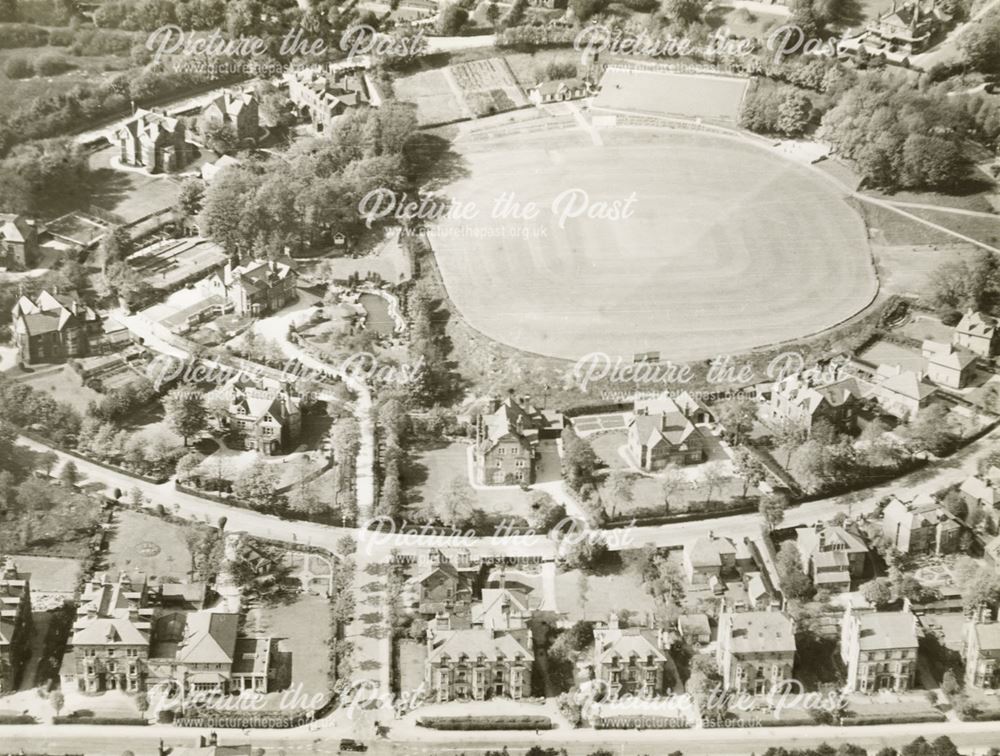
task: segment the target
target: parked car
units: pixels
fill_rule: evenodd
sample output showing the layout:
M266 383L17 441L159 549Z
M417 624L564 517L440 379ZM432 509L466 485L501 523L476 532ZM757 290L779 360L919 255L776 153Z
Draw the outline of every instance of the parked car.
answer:
M351 739L341 739L338 750L342 751L365 752L368 748L364 743Z

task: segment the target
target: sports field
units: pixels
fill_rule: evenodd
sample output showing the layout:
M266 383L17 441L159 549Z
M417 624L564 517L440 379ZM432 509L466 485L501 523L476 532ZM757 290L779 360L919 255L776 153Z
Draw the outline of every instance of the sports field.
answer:
M737 121L741 104L749 83L749 79L702 74L680 74L665 70L638 70L613 66L608 68L601 80L599 93L593 103L595 108L641 112L659 115L702 118L733 123Z
M831 184L808 169L741 140L702 133L617 128L600 132L604 143L596 146L582 129L477 143L461 143L469 173L446 190L455 201L479 208L473 220L451 218L437 222L431 238L447 288L459 311L474 327L497 341L538 353L572 359L597 350L616 356L658 350L664 359L689 360L730 353L805 335L837 324L869 304L877 286L863 223ZM633 196L631 217L616 220L571 216L561 227L552 202L568 189L586 192L588 209ZM536 202L541 212L532 220L495 217L494 204L500 193L509 193L518 203Z

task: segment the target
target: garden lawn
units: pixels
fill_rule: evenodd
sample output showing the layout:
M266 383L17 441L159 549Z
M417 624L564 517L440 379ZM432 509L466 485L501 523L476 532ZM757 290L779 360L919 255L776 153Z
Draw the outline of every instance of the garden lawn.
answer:
M656 607L652 596L646 592L640 577L631 571L624 571L619 574L601 575L586 574L577 569L556 574L555 596L559 612L565 612L570 621L588 620L593 621L606 621L610 612L620 613L628 611L644 619L645 614L654 612Z
M66 403L73 407L82 414L86 412L87 408L91 401L101 401L102 395L94 390L84 386L80 376L68 366L64 365L53 370L44 367L40 368L34 373L21 373L16 380L27 384L37 390L49 393L55 399Z
M285 689L291 684L301 685L301 693L308 698L320 693L330 693L330 668L328 644L330 636L330 614L329 603L327 598L303 593L290 603L273 606L258 607L247 613L246 632L271 637L278 646L272 662L277 665L278 673L276 684L278 690Z
M418 124L425 125L450 122L467 117L467 111L450 86L443 69L432 69L396 79L393 83L394 94L397 99L415 104Z
M404 472L407 488L406 500L411 510L422 502L435 501L454 478L459 477L468 481L468 469L467 462L469 445L461 443L450 443L445 445L413 451L411 463ZM503 487L495 489L473 488L475 502L474 507L482 511L492 519L498 519L515 517L526 518L529 512L532 494L515 487Z
M187 547L186 528L143 513L123 509L117 511L113 527L114 531L107 554L107 570L112 574L141 572L152 578L169 578L187 580L191 567L191 555Z

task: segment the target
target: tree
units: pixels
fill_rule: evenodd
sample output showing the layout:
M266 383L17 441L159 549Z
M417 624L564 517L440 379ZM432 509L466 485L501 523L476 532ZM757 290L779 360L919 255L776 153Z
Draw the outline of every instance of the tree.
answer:
M608 4L608 0L570 0L569 7L573 14L581 23L586 21L596 14L604 11Z
M8 79L16 80L29 78L33 76L35 72L34 68L29 60L20 56L12 56L5 61L4 66L4 73Z
M376 514L380 516L395 517L401 513L403 505L402 486L399 471L399 464L395 459L386 464L384 479L380 492Z
M588 569L603 559L608 550L606 541L601 538L583 537L565 545L562 555L567 569Z
M934 404L922 410L912 422L906 427L906 435L909 443L915 451L927 451L939 457L952 451L959 439L958 435L952 429L949 416L949 410L941 404Z
M983 73L993 73L1000 72L1000 16L994 14L983 19L977 24L970 24L968 29L959 37L959 45L963 52L965 59L972 68Z
M572 428L568 427L562 431L563 451L563 458L562 463L563 475L568 485L575 491L579 492L584 485L594 483L594 474L599 464L599 459L589 442L579 437Z
M345 535L338 539L336 553L342 556L350 556L357 552L357 541L352 535Z
M98 258L105 273L112 263L125 261L136 249L130 232L125 226L114 226L102 239L98 248Z
M352 469L360 447L360 436L357 422L352 418L338 421L331 432L331 445L336 463L342 466L349 465Z
M593 644L593 636L594 622L579 620L558 634L548 650L549 656L572 663L575 663L581 653Z
M176 467L176 473L178 481L183 483L189 481L204 461L205 457L196 450L192 450L178 460Z
M784 520L785 511L788 505L788 498L786 494L775 492L764 496L760 499L759 506L759 512L767 525L771 532Z
M790 464L792 455L797 447L801 444L808 438L808 434L805 429L799 424L787 419L783 419L774 428L772 436L775 444L779 447L783 447L786 452L786 456L784 466L787 470Z
M903 184L910 187L954 188L968 175L970 164L962 145L950 139L933 135L911 134L906 139L903 146L901 178Z
M241 474L233 484L232 492L239 505L261 512L273 512L280 509L283 497L276 491L278 480L277 474L270 465L258 459Z
M16 502L21 511L26 513L46 511L51 508L55 502L53 486L36 478L29 478L18 484L15 496Z
M758 487L766 478L766 471L759 459L749 448L744 446L736 448L733 458L734 470L743 481L743 486L741 497L746 498L748 487Z
M799 136L805 131L811 120L813 110L811 100L799 90L791 89L783 94L778 109L778 115L776 126L779 131L789 136Z
M671 499L676 492L689 485L689 482L687 478L677 465L671 463L664 468L659 475L660 485L664 500L664 511L669 512Z
M532 495L531 503L527 517L530 527L539 532L546 532L565 519L567 515L564 507L560 504L556 503L550 495L544 492L537 492Z
M806 490L812 492L820 489L830 481L832 464L829 448L810 438L797 449L789 467L789 471L798 483Z
M440 12L438 17L437 28L438 33L443 36L451 36L455 35L464 27L468 20L469 16L466 10L456 3L450 3Z
M702 474L701 482L702 486L706 491L706 497L705 502L706 506L710 503L713 492L730 478L724 473L720 463L714 462L707 465Z
M439 521L446 526L459 527L467 524L474 518L474 511L475 495L465 476L459 476L452 479L441 495L438 505L435 510Z
M178 387L168 393L163 400L165 418L170 426L183 437L185 448L190 437L198 435L207 428L208 418L204 400L204 395L199 392L187 390L182 387Z
M204 184L200 181L196 179L186 179L181 185L179 192L176 206L178 214L183 218L187 219L196 217L202 208L204 197Z
M310 478L320 469L305 456L295 462L296 468L295 474L296 480L288 496L288 507L293 511L307 515L318 515L326 509L326 504L322 501L316 486Z
M212 123L203 125L201 132L206 145L219 155L229 154L239 149L240 143L238 135L234 126L228 123Z
M794 542L787 541L780 546L775 562L782 590L790 599L807 599L812 592L812 582L803 569L801 555L798 548Z
M78 482L80 477L76 464L71 460L67 460L63 466L59 477L64 486L70 489L74 488Z
M717 415L720 423L726 431L733 435L733 444L737 445L741 443L743 436L751 431L757 418L758 408L757 403L748 398L732 398L723 402L718 406Z
M151 288L144 278L137 273L127 262L117 261L109 264L103 274L104 282L108 289L119 298L123 306L130 310L146 299Z
M496 2L490 2L486 10L486 17L491 26L496 27L501 15L500 9Z
M664 0L662 7L664 15L670 20L679 22L682 26L686 26L699 20L703 9L703 3L699 0Z
M881 609L888 605L892 600L892 587L889 581L884 578L878 578L864 585L862 593L866 601L877 609Z
M612 500L611 505L611 519L615 518L619 504L630 504L634 499L634 480L631 474L624 470L614 470L607 476L607 488Z
M65 704L65 699L63 693L58 688L49 692L49 703L55 712L58 717Z

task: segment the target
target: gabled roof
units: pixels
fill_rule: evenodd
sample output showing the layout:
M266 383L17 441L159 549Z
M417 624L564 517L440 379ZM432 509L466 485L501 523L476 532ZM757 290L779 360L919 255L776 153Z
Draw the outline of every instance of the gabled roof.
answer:
M485 628L472 628L439 632L432 643L433 647L427 657L430 662L439 661L446 657L453 662L464 656L473 661L481 656L488 660L515 660L519 655L523 661L531 662L534 658L532 652L516 639L514 631L497 633Z
M887 378L879 384L879 388L911 399L922 401L935 392L936 388L924 380L922 376L913 371L902 371Z
M629 430L635 429L639 442L643 445L653 449L661 445L677 448L689 442L701 439L701 434L692 422L679 411L652 414L636 414L629 423Z
M141 628L126 617L117 617L105 618L99 617L89 621L72 635L72 646L89 645L149 645L148 635Z
M471 611L472 623L500 629L508 629L512 623L517 624L530 613L531 609L528 595L525 591L503 588L487 588L482 590L481 602L473 605Z
M15 214L5 213L0 213L0 239L17 243L23 243L35 235L35 229L31 222L24 216Z
M997 319L978 311L969 310L964 315L955 328L956 332L978 337L993 338L997 327Z
M627 659L633 656L645 659L651 656L657 661L665 661L666 657L658 646L656 631L649 628L633 627L618 630L610 629L604 630L599 647L595 649L595 658L600 663L606 663L615 658Z
M987 477L972 476L966 479L962 484L960 488L961 493L968 495L979 501L992 505L1000 504L1000 489L995 485L996 477L992 475L993 471L999 472L997 468L993 467Z
M238 630L239 615L234 613L218 613L201 611L187 615L184 636L177 649L176 661L187 663L231 664L234 659Z
M492 413L484 415L482 419L485 435L480 445L480 451L485 453L494 447L503 439L514 437L524 449L533 446L538 442L540 429L550 427L558 427L559 419L532 406L523 406L516 401L513 396L508 396Z
M948 369L961 371L965 369L976 361L976 355L968 350L961 349L949 344L926 340L922 342L922 352L926 359L931 363Z
M861 537L840 526L830 525L796 528L796 536L800 551L804 558L808 558L820 553L828 552L859 553L867 553L868 549Z
M835 407L841 406L852 398L860 398L863 394L862 388L854 378L848 377L835 382L814 386L810 379L798 374L792 374L775 383L772 392L783 397L787 402L805 410L811 417L825 404Z

